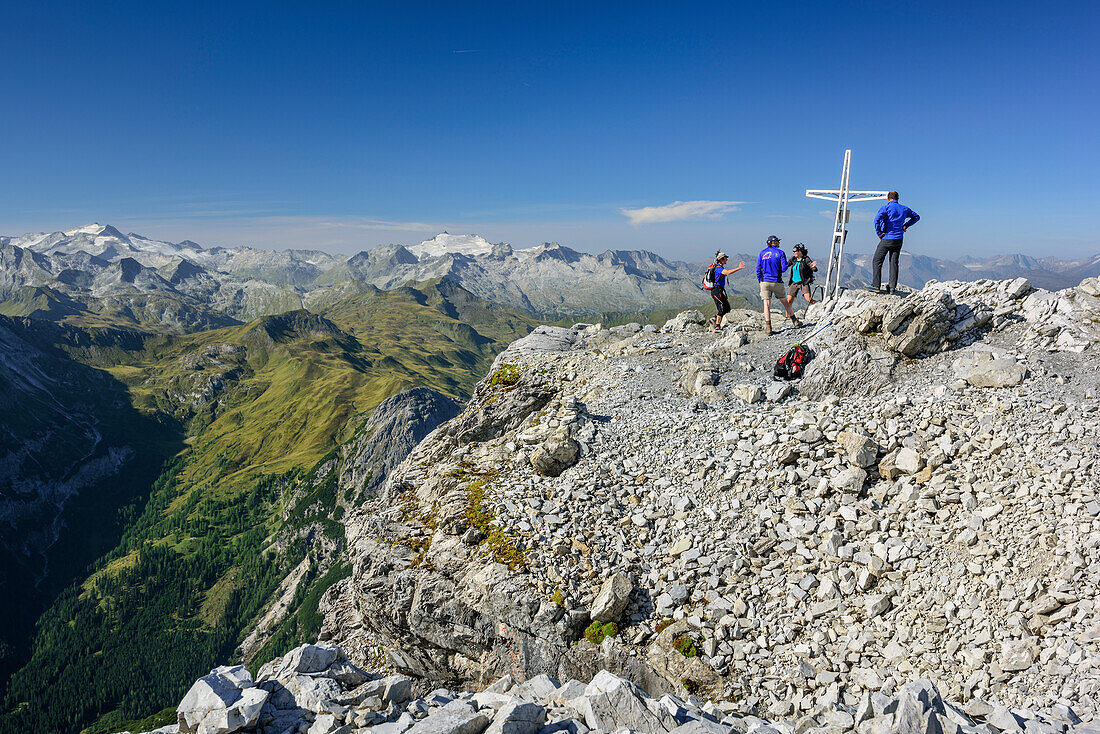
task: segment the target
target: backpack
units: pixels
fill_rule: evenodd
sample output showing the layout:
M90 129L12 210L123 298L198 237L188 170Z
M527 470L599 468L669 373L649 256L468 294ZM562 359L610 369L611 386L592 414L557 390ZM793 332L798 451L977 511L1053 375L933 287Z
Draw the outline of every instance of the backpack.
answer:
M789 351L778 359L773 371L773 379L794 380L802 377L805 366L812 357L809 347L796 343Z
M706 290L713 290L715 287L715 270L717 266L717 263L713 263L707 267L702 279L702 287Z

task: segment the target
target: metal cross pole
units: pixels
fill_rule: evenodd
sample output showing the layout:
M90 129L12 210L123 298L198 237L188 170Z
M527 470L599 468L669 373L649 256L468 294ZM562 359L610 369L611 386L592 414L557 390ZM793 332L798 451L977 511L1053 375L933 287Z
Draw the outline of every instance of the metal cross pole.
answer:
M823 299L827 300L831 297L839 296L843 249L847 233L846 226L849 220L849 204L862 201L881 200L887 197L888 191L850 191L849 184L851 149L847 149L845 153L841 184L839 190L806 190L807 197L837 201L835 218Z

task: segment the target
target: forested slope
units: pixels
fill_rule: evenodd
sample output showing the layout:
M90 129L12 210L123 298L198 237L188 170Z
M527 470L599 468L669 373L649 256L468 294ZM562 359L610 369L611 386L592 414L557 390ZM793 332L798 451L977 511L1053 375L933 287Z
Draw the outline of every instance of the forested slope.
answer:
M140 416L157 416L186 428L186 448L167 463L148 491L119 509L128 524L122 539L58 596L39 622L29 662L10 679L0 715L0 732L116 730L176 703L193 678L220 661L235 657L238 646L292 569L305 569L288 614L251 662L256 664L317 631L316 601L322 591L345 573L339 563L341 498L330 463L340 442L354 438L370 411L386 397L408 387L427 384L454 398L464 398L500 348L532 327L522 314L481 302L456 286L438 283L386 292L366 287L317 313L297 311L225 328L179 336L159 334L121 345L64 345L67 354L125 386L131 405Z

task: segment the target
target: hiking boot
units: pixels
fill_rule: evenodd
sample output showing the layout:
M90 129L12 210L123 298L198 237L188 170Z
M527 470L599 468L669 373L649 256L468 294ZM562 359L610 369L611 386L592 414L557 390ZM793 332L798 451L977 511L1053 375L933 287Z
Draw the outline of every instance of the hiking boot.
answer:
M878 287L868 285L863 288L867 291L878 294L882 294L882 290Z
M770 321L764 321L764 331L766 335L770 335L773 333L772 326Z
M792 316L791 321L794 328L802 328L803 324L796 316Z

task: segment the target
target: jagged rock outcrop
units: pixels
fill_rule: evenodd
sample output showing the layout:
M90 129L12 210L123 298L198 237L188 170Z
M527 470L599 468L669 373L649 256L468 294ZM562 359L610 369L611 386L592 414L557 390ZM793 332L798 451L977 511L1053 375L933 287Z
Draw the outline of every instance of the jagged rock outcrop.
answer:
M178 708L178 731L184 734L226 734L254 727L257 723L262 709L268 698L268 692L254 685L250 673L241 665L219 667L197 681L187 693Z
M456 416L460 410L455 401L431 388L412 388L382 401L357 431L354 439L343 447L344 459L339 479L344 491L351 489L365 496L374 492L422 439L438 426Z
M1100 318L1096 279L1087 279L1079 287L1056 293L1034 291L1027 279L1019 278L1011 281L933 282L920 291L903 298L870 295L860 291L844 291L840 297L811 308L807 317L830 325L813 343L821 359L815 359L807 369L801 391L816 398L830 393L843 396L871 390L881 390L895 379L895 372L904 360L970 345L989 329L1002 330L1016 324L1016 346L1023 349L1047 349L1080 353L1096 340L1096 324ZM1002 363L994 367L1002 372L985 380L993 386L1014 378L1017 369Z
M354 576L326 594L324 636L345 645L354 662L384 652L391 668L426 678L483 684L500 675L589 679L603 666L656 693L673 691L688 677L742 713L797 718L836 708L852 718L867 700L860 723L837 716L806 726L853 726L897 712L907 680L929 677L952 700L1026 708L1066 704L1095 712L1100 691L1100 640L1095 621L1100 563L1097 456L1081 448L1099 429L1097 323L1074 303L1091 304L1089 286L1059 295L1076 310L1073 325L1056 320L1057 307L1032 320L1025 283L937 284L904 299L852 293L811 314L833 322L815 347L814 370L789 393L758 402L789 333L766 338L739 321L735 345L706 331L610 331L591 325L542 333L538 350L518 344L504 353L461 414L426 438L392 476L380 497L346 519ZM1008 356L1025 371L1022 383L978 388L952 366L974 350ZM616 635L597 643L581 640L608 580L618 573L632 586ZM578 444L578 461L555 476L540 475L530 463L540 444L564 431ZM684 379L698 364L718 377L703 400ZM931 698L927 698L914 722L930 727ZM874 709L877 695L897 698L895 709ZM674 656L692 651L693 676ZM837 358L848 353L865 357L853 364Z
M306 644L279 661L278 675L262 674L256 685L242 668L220 668L199 680L178 707L179 723L147 734L286 734L290 732L321 734L585 734L589 732L636 732L640 734L770 734L774 732L859 732L863 734L907 734L911 732L966 732L970 733L1094 731L1070 705L1056 705L1045 711L1021 710L974 700L965 705L945 698L932 680L920 679L906 683L893 695L865 693L854 706L831 700L805 712L793 712L768 719L736 711L736 706L725 701L717 704L690 693L652 697L642 687L602 669L588 683L574 679L561 683L543 674L520 682L508 674L478 692L437 688L413 698L413 681L399 676L384 678L361 670L359 682L345 680L329 666L301 666L302 660L320 655L342 661L340 649ZM288 657L300 665L288 667ZM308 684L309 695L299 693Z

